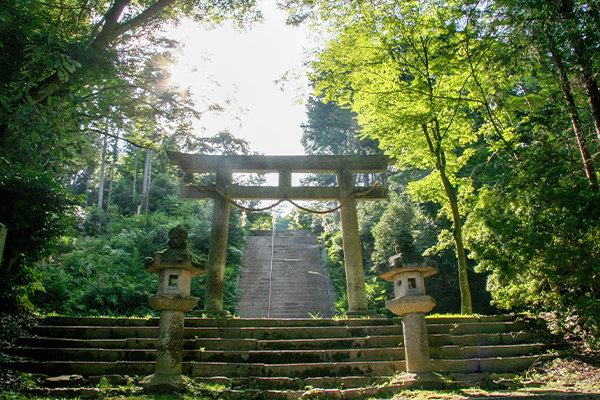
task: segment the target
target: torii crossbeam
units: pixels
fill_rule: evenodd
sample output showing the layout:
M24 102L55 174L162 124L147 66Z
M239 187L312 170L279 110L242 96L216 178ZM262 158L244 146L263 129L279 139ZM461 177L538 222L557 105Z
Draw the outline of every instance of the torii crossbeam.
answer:
M223 297L225 264L230 206L229 200L337 200L344 206L340 209L349 306L348 316L356 316L368 314L367 302L356 206L356 200L388 200L388 187L380 185L374 188L354 186L353 174L374 173L384 173L392 162L386 155L346 156L222 156L195 154L187 154L167 151L173 165L179 165L185 173L216 173L216 186L202 187L184 185L181 189L181 199L213 199L213 211L209 253L207 267L207 283L205 295L205 312L212 314L223 314ZM338 187L304 187L292 186L291 173L336 173ZM232 173L279 173L279 186L245 186L232 184Z

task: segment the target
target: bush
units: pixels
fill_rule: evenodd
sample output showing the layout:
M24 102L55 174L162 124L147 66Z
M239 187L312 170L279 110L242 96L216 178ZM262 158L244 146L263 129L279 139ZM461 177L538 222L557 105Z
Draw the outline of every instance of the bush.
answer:
M40 288L37 281L38 277L34 267L37 262L53 253L60 237L69 231L75 218L81 199L72 195L49 175L41 172L29 174L6 171L0 176L0 220L8 229L8 233L0 269L2 276L0 283L0 303L7 309L16 309L24 306L31 307L29 296Z
M484 188L479 197L479 203L470 217L466 226L469 246L473 251L473 256L479 263L478 270L489 272L488 287L493 296L495 304L504 309L531 311L537 313L556 316L555 327L585 340L590 347L598 348L600 333L600 257L600 194L591 188L583 176L571 173L562 159L563 155L545 143L534 143L528 153L528 157L508 175L502 185Z

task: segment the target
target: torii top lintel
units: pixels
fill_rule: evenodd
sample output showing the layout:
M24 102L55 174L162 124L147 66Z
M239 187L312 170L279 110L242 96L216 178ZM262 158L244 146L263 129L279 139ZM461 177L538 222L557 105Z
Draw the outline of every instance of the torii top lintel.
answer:
M257 156L235 155L224 156L195 154L189 154L167 151L172 164L180 166L185 173L213 173L220 169L241 173L274 173L282 171L288 171L296 173L334 173L343 170L353 173L384 173L391 164L390 157L383 155L363 155L341 156L326 155L312 156Z
M387 166L393 164L390 158L384 155L336 156L247 156L239 155L223 156L196 154L189 154L167 151L172 164L180 166L184 173L217 173L217 188L230 199L251 200L338 200L346 196L341 194L340 187L291 187L291 173L341 173L347 174L358 173L382 173L387 170ZM264 186L240 186L231 183L231 173L279 173L279 186L274 187ZM208 187L184 186L181 190L180 198L185 199L208 199L214 197L214 190ZM347 188L357 193L364 192L360 200L387 200L387 187L382 185L372 188L361 187ZM227 182L223 185L219 183L219 174L228 175Z

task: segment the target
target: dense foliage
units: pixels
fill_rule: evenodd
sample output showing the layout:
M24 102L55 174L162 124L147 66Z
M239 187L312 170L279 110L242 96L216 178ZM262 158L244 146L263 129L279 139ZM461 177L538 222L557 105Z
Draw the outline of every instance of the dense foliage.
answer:
M129 169L135 156L129 152L121 155L113 177L114 183L112 192L107 190L106 198L112 198L110 208L107 213L108 202L103 202L99 208L96 202L99 196L97 182L88 182L89 189L86 193L90 206L82 210L69 235L63 235L49 258L45 258L36 268L42 290L32 295L32 303L40 312L73 315L128 315L143 316L152 312L148 305L148 296L156 293L157 275L146 272L143 267L143 260L166 247L168 230L180 224L189 232L189 250L206 260L208 256L212 209L212 201L195 201L185 202L179 199L179 186L183 180L169 162L163 149L159 148L154 154L155 159L152 165L154 177L150 183L148 213L137 212L140 198L132 198L133 176L137 173ZM236 284L241 265L244 234L241 227L239 210L234 208L231 213L227 258L225 308L233 313L237 312L238 293ZM224 132L216 136L200 139L206 153L225 153L248 152L248 143ZM200 298L199 307L203 308L205 278L202 276L193 280L192 295ZM136 183L139 194L141 183L139 178ZM211 180L210 175L196 178Z
M138 168L138 156L152 158L150 150L158 150L158 162L148 169L156 172L144 176L155 176L154 189L149 200L150 211L176 209L178 194L170 190L179 183L166 165L165 149L205 150L211 146L192 135L192 122L204 112L221 108L215 104L192 104L187 92L171 81L169 68L176 60L174 54L178 44L164 35L166 28L177 24L181 18L192 18L209 26L231 18L240 25L261 18L252 0L212 1L146 1L128 0L91 2L75 0L59 1L7 0L0 2L0 47L4 56L0 59L0 179L2 186L0 220L8 229L9 234L1 271L7 277L0 287L0 297L14 304L28 304L27 296L38 282L35 263L52 252L57 241L69 229L72 215L91 213L74 207L95 204L107 213L92 213L85 217L87 234L100 235L104 226L113 220L110 210L121 216L134 214L140 206L141 178ZM71 194L86 194L85 204L75 199Z
M488 289L493 295L495 303L502 308L526 309L541 314L548 313L557 328L580 335L591 345L597 347L600 330L600 308L598 304L600 267L597 262L600 248L600 210L597 205L600 200L600 194L589 185L585 177L571 174L563 160L562 145L538 142L532 144L520 165L508 173L503 183L481 189L477 206L469 217L467 228L472 256L478 263L478 270L489 272Z
M317 93L355 112L360 134L378 140L382 149L397 159L397 166L407 178L402 180L398 193L373 231L376 239L373 256L380 262L395 242L392 222L413 234L419 250L448 259L447 247L453 243L458 260L460 288L475 292L481 289L473 280L472 267L489 275L487 287L498 307L510 310L527 310L549 317L557 327L584 338L589 345L597 346L600 304L597 288L597 192L596 151L600 136L600 93L597 82L600 65L598 46L600 5L597 1L561 0L556 2L499 0L493 1L314 1L292 0L285 2L293 25L309 21L323 41L312 60ZM469 312L469 298L462 292L463 312Z
M438 215L439 208L431 203L418 203L407 191L408 184L428 175L427 171L413 169L405 171L390 170L386 173L365 177L358 174L354 177L356 185L369 185L376 181L389 184L391 192L389 202L358 202L358 215L364 267L366 274L366 286L369 309L374 310L380 315L392 316L385 307L385 301L391 297L393 290L392 285L377 278L378 265L386 262L391 255L406 251L398 244L410 241L413 250L423 254L436 246L438 236L450 227L444 214ZM340 154L381 153L376 147L378 140L361 140L362 146L354 143L360 139L361 131L356 119L357 114L341 107L333 101L324 104L321 96L312 96L307 104L307 123L302 125L304 132L302 142L305 153L313 155L324 154ZM348 306L341 227L338 214L316 215L294 209L289 217L301 229L310 229L319 234L328 253L328 267L336 301L335 307L338 314L344 314ZM441 269L439 274L427 280L428 291L437 298L446 300L439 302L434 311L440 313L460 313L460 294L456 269L456 256L448 247L431 254ZM485 287L486 274L474 275L472 262L469 266L474 294L473 306L476 313L495 313L499 311L490 305L490 296ZM316 174L305 179L306 183L316 183L329 186L335 182L334 176ZM310 207L316 209L333 208L329 204L315 204Z
M189 232L188 249L206 261L208 254L208 243L210 231L211 202L191 202L181 206L175 215L163 212L158 212L148 215L119 216L114 214L109 217L104 226L94 229L92 235L84 229L79 234L64 238L56 254L38 267L44 290L36 293L31 299L38 311L71 315L142 316L153 313L148 304L148 297L156 292L158 275L144 271L143 260L166 247L168 230L180 224ZM225 309L236 312L238 294L235 282L241 265L244 241L239 222L239 215L234 212L231 217L231 225L227 256ZM193 280L192 295L201 298L198 308L202 309L205 283L204 275ZM93 217L96 213L91 209L86 219L80 223L84 226L94 224Z
M0 269L3 278L0 282L0 300L5 309L14 309L23 304L30 304L28 296L32 291L39 288L39 274L34 267L36 262L45 257L49 256L56 247L58 238L68 233L74 221L77 208L81 201L55 182L50 174L39 174L34 176L23 173L11 172L0 177L0 220L9 228Z

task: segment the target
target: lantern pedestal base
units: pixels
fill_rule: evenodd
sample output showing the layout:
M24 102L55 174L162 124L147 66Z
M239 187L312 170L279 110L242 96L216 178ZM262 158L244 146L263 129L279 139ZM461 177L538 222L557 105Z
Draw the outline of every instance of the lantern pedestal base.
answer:
M435 390L439 390L443 389L443 382L441 378L437 375L428 371L423 373L406 373L397 378L392 384L402 386L408 389Z
M181 392L185 386L181 375L179 374L168 375L160 374L154 374L146 377L140 381L140 384L143 388L145 393L154 394L164 394Z

